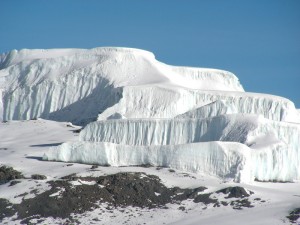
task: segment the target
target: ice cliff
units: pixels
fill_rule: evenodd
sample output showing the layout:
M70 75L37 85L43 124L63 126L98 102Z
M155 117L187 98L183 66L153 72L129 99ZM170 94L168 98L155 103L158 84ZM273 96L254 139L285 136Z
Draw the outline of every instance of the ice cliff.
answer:
M157 166L164 166L186 171L206 173L225 179L232 179L239 182L248 182L256 179L266 181L270 180L291 181L300 179L300 113L291 101L281 97L263 94L245 92L236 76L229 72L215 69L180 67L172 66L159 62L151 52L137 49L108 47L91 49L16 50L0 55L0 119L5 120L34 119L39 117L59 121L67 121L84 126L78 141L51 148L44 156L44 160L56 160L118 166L150 164Z
M238 80L231 72L209 69L193 69L175 68L157 61L152 53L143 50L122 48L97 48L92 50L74 49L30 50L12 51L0 57L0 87L3 101L1 106L3 113L1 117L5 120L29 119L38 117L62 121L69 121L79 124L85 124L94 119L109 107L119 102L123 95L123 88L129 88L132 93L136 90L132 86L158 86L215 90L225 90L244 91Z

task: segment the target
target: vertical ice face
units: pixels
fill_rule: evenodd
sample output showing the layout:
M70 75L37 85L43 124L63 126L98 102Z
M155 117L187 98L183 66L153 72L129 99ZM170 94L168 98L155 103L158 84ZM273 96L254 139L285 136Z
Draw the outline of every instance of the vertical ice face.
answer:
M252 131L248 139L248 145L250 145L253 150L252 155L253 175L256 179L264 181L291 181L300 179L300 171L299 167L300 163L300 124L295 124L271 121L263 119L261 120L257 129Z
M232 114L202 119L133 119L102 121L94 122L87 125L80 135L80 141L100 143L105 142L114 143L120 145L129 145L133 147L139 148L139 146L181 146L186 144L221 141L222 143L235 142L249 148L249 154L245 164L241 164L237 162L236 166L247 167L247 177L242 180L250 180L255 178L264 181L276 180L281 181L290 181L300 179L300 124L294 124L269 120L261 116L241 114ZM185 150L192 153L193 149Z
M257 117L252 115L223 115L223 116L201 119L135 119L115 120L99 121L90 123L80 132L80 141L107 142L128 145L174 145L198 142L217 141L233 141L243 143L247 142L247 136L249 132L257 128Z
M179 145L153 146L132 146L101 142L75 142L71 143L65 143L60 146L52 147L44 156L44 160L53 160L70 162L74 162L115 166L144 165L149 164L154 166L169 167L180 170L198 173L198 172L216 176L225 180L233 180L237 182L250 182L252 178L250 167L250 157L251 150L246 146L238 143L222 142L207 142Z
M39 117L61 121L66 120L81 124L85 124L89 121L93 120L106 109L117 103L123 95L123 88L136 86L142 88L150 86L154 87L159 86L178 89L186 88L199 89L206 87L213 90L223 90L244 91L238 80L233 74L224 71L208 69L197 69L185 68L175 69L171 66L158 62L152 53L143 50L122 48L98 48L90 50L78 49L26 50L18 51L14 50L9 53L0 55L0 76L3 92L2 98L3 120L29 119ZM135 95L134 89L131 94Z
M188 115L194 114L204 118L208 115L214 116L224 112L224 114L237 113L255 114L262 115L266 118L278 121L300 122L300 115L296 110L294 104L290 101L284 98L270 95L243 92L217 91L208 91L169 87L153 86L129 86L123 88L123 96L119 103L108 109L98 116L98 120L105 120L114 113L118 113L128 118L172 118L185 113ZM229 110L224 110L225 106ZM204 114L200 116L201 113L205 113ZM196 108L200 109L195 111Z

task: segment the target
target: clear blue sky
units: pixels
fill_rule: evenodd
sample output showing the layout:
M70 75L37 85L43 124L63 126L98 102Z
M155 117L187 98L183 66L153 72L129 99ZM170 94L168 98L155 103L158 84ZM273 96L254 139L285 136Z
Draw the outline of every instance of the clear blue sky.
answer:
M154 52L157 59L169 64L203 67L210 67L228 70L236 74L247 91L267 93L281 96L291 99L300 109L300 0L167 0L153 0L149 1L135 0L101 0L78 1L74 0L22 0L18 1L10 0L0 0L0 52L6 52L13 49L32 48L90 48L104 46L117 46L141 48Z

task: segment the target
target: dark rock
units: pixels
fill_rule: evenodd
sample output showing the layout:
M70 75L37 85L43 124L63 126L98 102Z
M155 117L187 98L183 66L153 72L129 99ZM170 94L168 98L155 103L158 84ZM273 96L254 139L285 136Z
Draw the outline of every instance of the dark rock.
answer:
M260 180L256 178L254 179L256 182L260 182L267 183L269 182L274 183L292 183L292 181L290 181L276 180L272 179L274 180Z
M19 183L21 183L21 181L20 181L13 180L11 181L9 186L13 186Z
M97 169L98 167L98 165L92 165L91 169L94 170L92 169Z
M247 193L247 192L243 187L239 187L237 186L235 187L230 187L223 189L220 190L215 193L219 193L228 194L228 196L224 198L242 198L251 196Z
M182 211L186 210L185 209L185 207L184 206L180 206L178 209Z
M218 202L214 204L213 207L220 207L220 203Z
M221 204L225 206L227 206L229 203L225 201L221 201Z
M17 213L18 219L22 220L22 223L29 224L32 219L38 220L44 218L50 217L59 218L68 218L73 223L72 214L81 214L92 209L97 208L98 204L104 203L108 204L107 210L110 211L119 208L130 206L144 208L165 208L167 204L180 204L183 200L191 199L196 203L211 204L215 207L227 206L229 203L225 201L220 202L216 199L210 197L214 193L202 193L207 187L200 187L192 189L182 189L178 187L167 188L161 181L159 177L142 173L130 173L128 172L96 177L77 177L75 173L61 178L61 180L50 181L46 182L51 186L51 189L39 194L33 190L31 191L37 195L33 198L25 199L19 204L11 205L7 202L0 202L0 205L9 206L9 208L0 206L0 217L12 216ZM244 207L253 207L249 201L243 197L250 196L242 187L229 187L216 192L228 194L228 198L235 198L240 197L244 199L233 201L229 204L235 209L241 209ZM95 182L91 185L74 185L69 181L80 180L84 181ZM62 189L59 196L50 196ZM185 206L179 206L178 210L186 211Z
M61 179L70 180L76 180L77 178L76 177L76 173L75 173L62 177L61 178Z
M1 166L0 169L0 185L3 184L7 183L12 180L19 179L21 179L25 177L19 172L10 167L5 166Z
M9 211L0 211L2 216L10 216L17 212L18 217L23 223L28 224L31 219L38 219L50 217L59 218L67 218L72 219L72 214L81 214L96 207L98 203L104 202L109 205L109 210L112 210L116 207L125 207L129 206L145 208L154 208L156 207L165 208L167 203L176 203L189 198L196 198L200 201L208 204L216 201L203 196L199 197L198 193L206 189L205 187L201 187L193 189L182 189L177 187L169 188L163 185L158 177L153 175L148 175L144 173L120 173L111 175L96 177L78 177L74 174L67 176L62 180L50 181L47 182L52 188L40 194L35 193L35 198L25 199L19 204L13 205ZM96 181L94 185L78 185L74 186L69 182L77 179L88 181ZM59 197L49 197L59 190L64 190ZM29 194L24 192L24 195Z
M233 208L233 209L237 209L239 210L245 207L250 208L254 207L248 199L243 199L241 200L233 201L229 204L234 207Z
M44 180L48 178L44 175L37 174L33 174L32 176L31 174L31 178L35 180Z
M73 130L73 133L80 133L81 132L83 128L79 128L81 129Z
M300 208L295 208L297 209L292 210L287 217L290 221L292 223L296 223L297 221L300 217Z
M1 221L6 217L10 217L14 215L16 211L13 204L11 204L8 200L0 198L0 221Z
M138 167L141 167L148 168L153 167L153 165L148 163L149 164L143 164Z
M201 202L205 204L214 204L218 202L216 199L214 199L210 198L211 193L206 193L208 194L204 194L198 195L198 196L194 198L194 202L197 203Z

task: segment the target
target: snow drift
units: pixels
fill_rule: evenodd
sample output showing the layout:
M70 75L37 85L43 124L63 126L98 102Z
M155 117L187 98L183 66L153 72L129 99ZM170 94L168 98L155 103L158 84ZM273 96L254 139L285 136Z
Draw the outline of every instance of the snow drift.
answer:
M284 98L270 95L245 92L236 76L230 72L214 69L179 67L167 65L156 60L153 54L144 50L124 48L97 48L93 49L16 50L0 55L0 119L7 120L32 119L39 117L59 121L66 121L85 126L80 135L78 142L68 143L52 148L45 154L44 159L119 166L148 164L170 167L187 171L208 173L226 179L233 179L240 182L248 182L254 179L290 181L300 179L300 114L292 102Z

